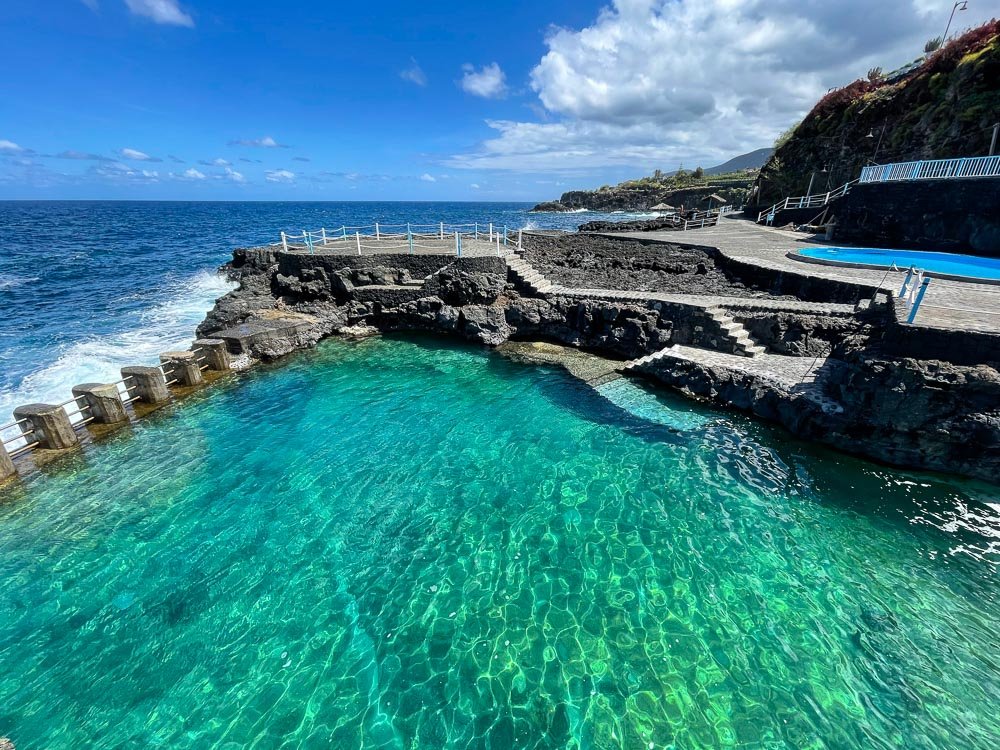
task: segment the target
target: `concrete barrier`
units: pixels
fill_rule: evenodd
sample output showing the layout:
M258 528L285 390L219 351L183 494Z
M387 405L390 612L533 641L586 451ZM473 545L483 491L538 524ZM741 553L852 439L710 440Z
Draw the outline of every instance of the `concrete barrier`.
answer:
M21 423L21 430L29 444L39 442L39 447L51 449L65 449L78 445L79 439L65 409L61 406L38 403L17 407L14 411L15 419L26 420L27 424Z
M14 465L4 445L0 442L0 482L1 482L14 475L16 472Z
M116 385L112 384L92 383L86 383L72 387L72 393L78 400L82 399L89 408L89 415L95 423L114 424L127 421L128 417L123 401Z
M164 367L176 384L184 386L194 386L203 383L203 377L195 353L191 351L179 351L162 353L159 358Z
M150 404L157 404L169 401L170 395L166 383L166 379L161 369L157 367L129 366L121 369L122 379L131 380L133 384L131 390L137 400Z
M206 365L210 370L217 371L227 371L231 369L231 361L226 342L220 339L199 339L194 342L194 352L202 354Z

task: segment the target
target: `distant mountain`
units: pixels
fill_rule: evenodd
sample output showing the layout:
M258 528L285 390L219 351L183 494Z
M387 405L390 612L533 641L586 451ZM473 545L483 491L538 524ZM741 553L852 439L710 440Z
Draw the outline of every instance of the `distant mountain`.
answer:
M714 175L739 171L747 169L759 169L765 164L774 152L774 148L766 147L733 158L720 165L705 169L705 175Z

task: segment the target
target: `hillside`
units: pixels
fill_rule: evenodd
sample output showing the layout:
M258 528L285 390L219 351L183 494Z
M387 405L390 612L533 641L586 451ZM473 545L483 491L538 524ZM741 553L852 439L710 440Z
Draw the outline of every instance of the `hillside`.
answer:
M773 148L769 147L759 149L733 158L722 164L705 170L705 174L710 175L715 175L729 173L746 170L758 170L768 161L774 152Z
M762 168L751 204L765 207L787 196L804 195L815 171L814 192L826 191L858 177L865 164L987 155L994 124L1000 121L1000 21L994 20L961 36L902 71L884 76L876 69L868 77L827 93L797 127L779 141L775 153Z
M615 186L603 186L596 190L578 190L564 193L559 200L540 204L532 210L538 211L566 211L584 209L599 211L647 211L656 204L666 203L677 208L703 208L708 195L717 194L731 204L742 204L747 197L758 170L774 150L765 148L738 156L714 167L689 171L680 170L668 173L658 170L651 176L622 182Z

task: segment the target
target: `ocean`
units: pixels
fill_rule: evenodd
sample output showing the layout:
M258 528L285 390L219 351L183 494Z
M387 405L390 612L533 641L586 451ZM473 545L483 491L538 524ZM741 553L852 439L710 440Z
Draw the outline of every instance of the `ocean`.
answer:
M23 748L387 748L686 749L705 748L992 749L1000 736L1000 668L996 640L1000 546L1000 491L996 486L936 474L892 469L795 440L776 428L625 380L594 390L557 368L525 364L485 348L430 335L393 335L355 341L334 338L278 362L235 374L0 489L0 733ZM562 223L589 216L531 216L514 204L127 204L0 204L3 245L4 387L14 401L77 382L186 340L213 298L227 289L212 273L234 246L270 241L278 231L351 223L434 220Z

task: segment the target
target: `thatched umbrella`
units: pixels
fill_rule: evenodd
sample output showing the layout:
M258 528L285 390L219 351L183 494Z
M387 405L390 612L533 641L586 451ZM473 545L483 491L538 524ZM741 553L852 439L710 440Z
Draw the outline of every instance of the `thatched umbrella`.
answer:
M674 211L675 207L665 203L660 203L660 204L653 206L651 210L660 212L665 211Z

